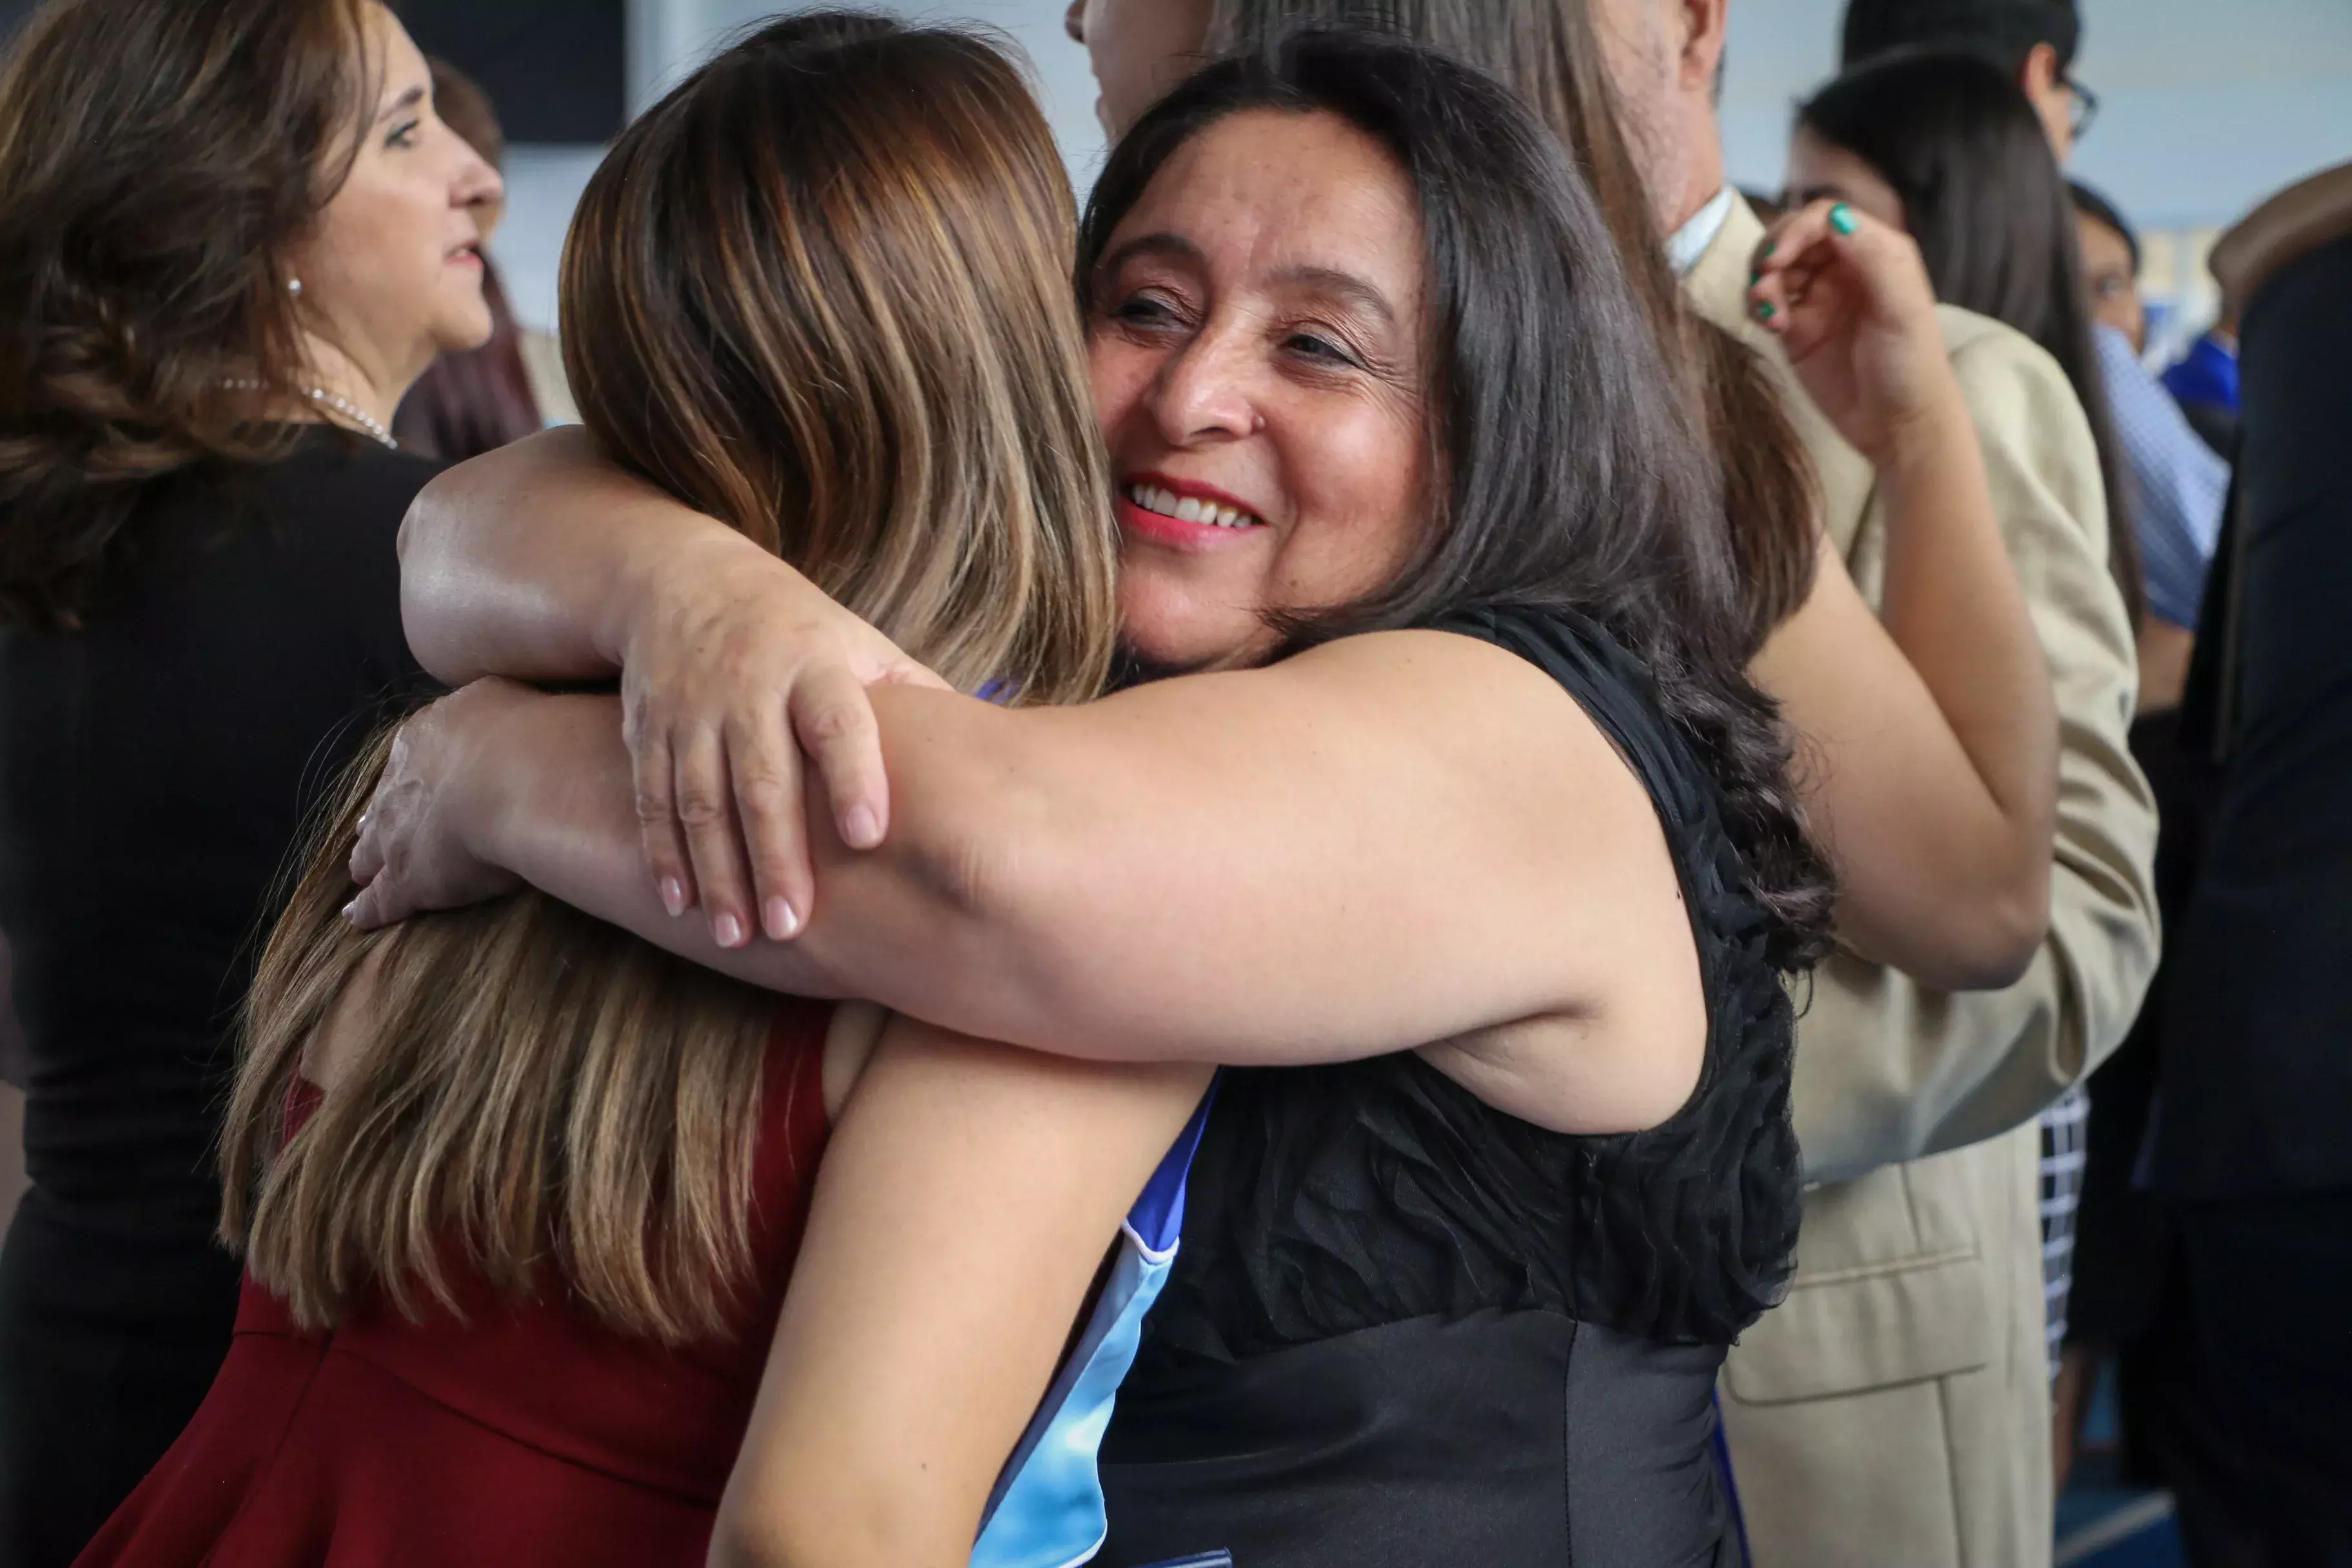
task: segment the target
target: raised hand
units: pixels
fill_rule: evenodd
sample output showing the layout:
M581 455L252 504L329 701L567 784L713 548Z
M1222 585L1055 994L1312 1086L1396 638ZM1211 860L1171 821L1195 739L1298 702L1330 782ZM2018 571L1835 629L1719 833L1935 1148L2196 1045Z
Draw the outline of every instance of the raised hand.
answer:
M488 779L478 744L521 705L541 700L527 687L493 678L475 682L410 717L396 736L365 816L350 867L360 891L344 913L363 930L392 923L416 912L467 906L509 892L520 884L511 873L477 856L470 847L472 834L482 823Z
M1748 298L1750 317L1780 338L1791 366L1806 391L1842 436L1875 463L1884 458L1908 427L1948 410L1959 396L1935 310L1934 293L1917 247L1908 235L1841 203L1816 201L1776 222L1757 252Z

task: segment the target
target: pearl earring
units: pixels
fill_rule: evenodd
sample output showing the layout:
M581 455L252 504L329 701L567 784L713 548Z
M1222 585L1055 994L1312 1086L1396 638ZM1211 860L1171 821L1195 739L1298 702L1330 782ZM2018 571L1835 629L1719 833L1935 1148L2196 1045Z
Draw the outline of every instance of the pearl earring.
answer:
M299 297L303 291L303 285L301 279L298 277L289 279L288 290L293 296Z

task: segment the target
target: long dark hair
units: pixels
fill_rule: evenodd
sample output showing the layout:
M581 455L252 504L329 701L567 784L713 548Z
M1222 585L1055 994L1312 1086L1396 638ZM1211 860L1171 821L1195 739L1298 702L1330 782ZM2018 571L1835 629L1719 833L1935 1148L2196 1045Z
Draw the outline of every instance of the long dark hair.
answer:
M0 91L0 623L72 626L145 483L208 459L262 462L284 454L298 432L251 419L252 396L224 383L248 379L281 390L299 382L303 349L286 256L339 189L373 104L366 0L50 0L16 42Z
M1667 370L1704 418L1739 570L1745 630L1756 646L1802 603L1811 585L1818 529L1811 468L1779 390L1753 351L1691 309L1664 252L1644 180L1622 131L1618 107L1584 0L1216 0L1210 34L1212 45L1236 52L1262 52L1301 26L1360 28L1409 38L1486 71L1516 90L1567 148L1590 185L1634 293L1666 355Z
M1233 113L1263 109L1337 115L1388 149L1416 190L1424 245L1431 447L1444 481L1422 547L1391 582L1361 600L1293 626L1296 645L1425 623L1446 611L1507 605L1576 611L1596 622L1651 671L1659 704L1725 792L1728 826L1775 921L1774 961L1793 969L1819 955L1827 941L1832 888L1788 778L1789 745L1771 704L1748 679L1739 571L1723 531L1693 524L1717 506L1714 470L1693 412L1682 400L1589 187L1569 165L1556 139L1506 86L1428 47L1362 32L1307 31L1207 67L1148 113L1110 154L1080 229L1078 283L1094 316L1097 268L1115 230L1165 162L1192 138Z
M2104 378L2095 347L2074 205L2040 120L2017 83L1980 55L1961 49L1900 52L1838 77L1799 108L1798 122L1815 136L1862 159L1892 186L1903 203L1906 226L1920 247L1938 300L2002 321L2030 338L2057 360L2089 417L2109 511L2109 566L2137 624L2146 607L2145 589Z

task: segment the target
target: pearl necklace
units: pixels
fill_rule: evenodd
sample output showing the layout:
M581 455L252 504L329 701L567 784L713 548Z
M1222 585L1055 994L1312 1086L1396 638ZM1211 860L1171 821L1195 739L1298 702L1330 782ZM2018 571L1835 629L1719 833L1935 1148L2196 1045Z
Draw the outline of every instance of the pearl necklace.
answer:
M298 388L317 405L339 414L388 449L400 450L399 444L389 429L379 420L344 396L319 387ZM266 391L264 384L257 379L236 378L223 381L220 384L228 390Z

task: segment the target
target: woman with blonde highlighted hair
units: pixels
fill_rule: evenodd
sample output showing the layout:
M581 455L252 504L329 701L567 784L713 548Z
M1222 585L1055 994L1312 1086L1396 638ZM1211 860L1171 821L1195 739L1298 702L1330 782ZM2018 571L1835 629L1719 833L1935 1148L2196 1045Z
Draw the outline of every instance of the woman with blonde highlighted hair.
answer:
M530 890L366 936L340 918L361 812L395 742L357 769L262 955L226 1140L225 1236L248 1260L236 1349L194 1425L82 1560L89 1563L929 1562L1076 1561L1101 1536L1090 1447L1049 1429L1114 1386L1172 1243L1174 1158L1154 1213L1104 1268L1128 1208L1200 1102L1206 1069L1087 1066L972 1041L866 1006L786 999L711 973ZM973 35L830 13L773 23L716 58L625 133L583 199L562 268L567 367L591 435L609 458L806 571L950 685L1027 705L1094 696L1110 666L1115 540L1068 278L1076 213L1052 139L1013 63ZM1002 1479L1093 1291L1099 1302L1022 1466ZM891 1475L851 1474L858 1431L893 1421Z

